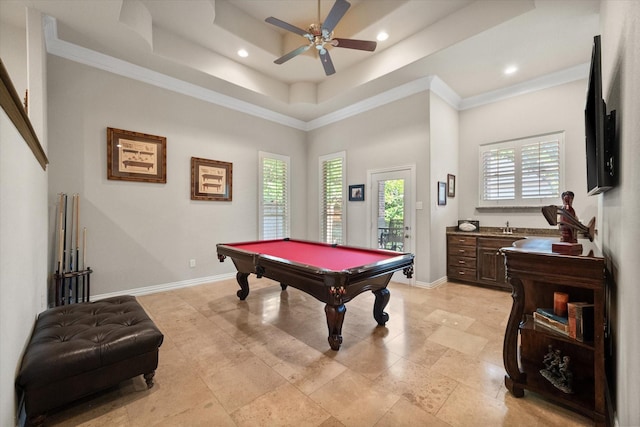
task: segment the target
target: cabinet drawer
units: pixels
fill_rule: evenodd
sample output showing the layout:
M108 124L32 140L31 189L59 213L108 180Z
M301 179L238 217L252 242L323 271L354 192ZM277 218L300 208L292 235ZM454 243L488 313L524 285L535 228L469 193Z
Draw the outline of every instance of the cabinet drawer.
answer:
M453 255L449 257L449 267L454 269L459 268L469 268L476 269L476 259L469 257L453 256Z
M448 278L458 279L470 281L476 281L476 268L469 268L449 266L447 273Z
M469 257L476 258L476 246L465 246L453 245L448 247L448 255L451 257L457 256L458 257Z
M452 235L448 235L448 246L456 245L465 246L470 246L475 248L477 239L477 237L473 236Z

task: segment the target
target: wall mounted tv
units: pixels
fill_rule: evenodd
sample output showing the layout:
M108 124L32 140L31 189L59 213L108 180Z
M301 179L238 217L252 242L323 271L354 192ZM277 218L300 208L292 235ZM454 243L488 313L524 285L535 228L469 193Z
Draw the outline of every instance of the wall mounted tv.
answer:
M605 102L602 96L601 44L599 35L594 37L594 41L591 61L589 82L585 110L586 157L587 165L587 187L588 195L595 195L606 191L614 187L616 179L616 162L614 150L615 136L615 121L616 111L612 111L607 115Z

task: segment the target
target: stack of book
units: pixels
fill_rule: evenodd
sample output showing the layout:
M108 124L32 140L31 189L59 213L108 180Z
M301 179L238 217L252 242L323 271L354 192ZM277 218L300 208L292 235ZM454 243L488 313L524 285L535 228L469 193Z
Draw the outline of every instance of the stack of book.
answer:
M568 314L569 336L581 342L588 342L593 341L594 333L594 304L583 302L570 302L568 305Z
M534 320L536 324L555 331L567 336L571 335L570 334L570 330L568 317L563 317L555 315L553 308L537 308L533 315Z

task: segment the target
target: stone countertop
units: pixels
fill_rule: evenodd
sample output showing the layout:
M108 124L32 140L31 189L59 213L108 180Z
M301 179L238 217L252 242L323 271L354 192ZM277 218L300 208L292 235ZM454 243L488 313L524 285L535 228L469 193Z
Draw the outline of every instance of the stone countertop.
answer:
M560 237L560 232L558 228L519 228L515 227L513 232L509 234L503 232L503 227L480 227L479 231L467 232L459 231L456 226L451 226L446 228L446 233L449 235L464 235L480 237L504 237L506 238L511 237L515 238L538 237Z

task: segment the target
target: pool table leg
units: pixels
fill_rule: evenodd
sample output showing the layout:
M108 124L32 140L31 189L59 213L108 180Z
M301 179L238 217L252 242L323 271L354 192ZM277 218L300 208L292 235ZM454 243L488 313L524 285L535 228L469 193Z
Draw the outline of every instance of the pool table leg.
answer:
M375 298L373 312L373 316L380 326L384 326L389 319L389 315L383 311L389 301L390 297L390 293L387 288L383 288L373 291Z
M343 304L337 306L328 304L325 306L325 310L329 334L328 341L333 350L339 350L343 340L341 333L344 318L346 311L346 306Z
M250 273L246 273L238 272L236 276L237 281L241 289L237 291L237 295L240 300L245 300L249 294L249 288L248 277Z

